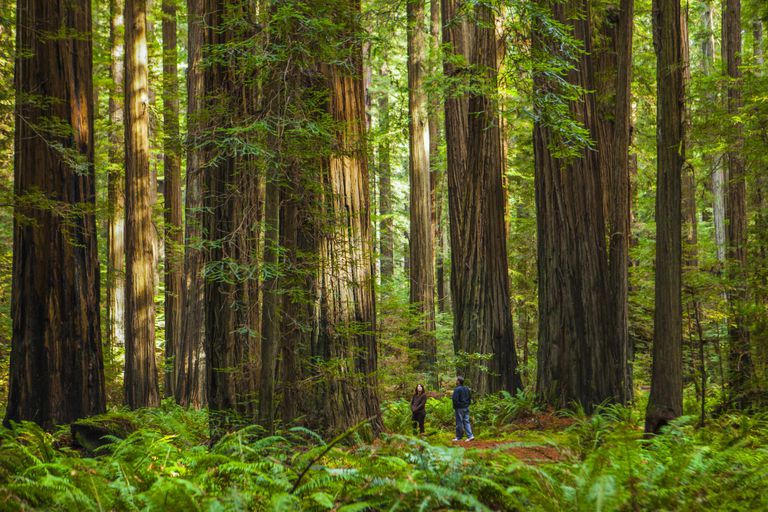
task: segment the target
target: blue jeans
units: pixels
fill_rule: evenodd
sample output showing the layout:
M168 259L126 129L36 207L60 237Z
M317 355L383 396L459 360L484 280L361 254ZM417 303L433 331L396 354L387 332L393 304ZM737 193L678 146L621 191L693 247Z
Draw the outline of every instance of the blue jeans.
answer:
M472 429L471 429L469 413L469 408L461 408L459 409L455 409L456 427L456 438L461 439L466 432L467 439L473 437Z

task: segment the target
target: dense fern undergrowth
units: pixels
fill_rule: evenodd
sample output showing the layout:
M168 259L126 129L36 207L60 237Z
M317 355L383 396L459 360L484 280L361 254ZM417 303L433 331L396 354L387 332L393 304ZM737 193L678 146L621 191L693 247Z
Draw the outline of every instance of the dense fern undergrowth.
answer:
M453 419L449 398L430 398L427 435L411 436L407 402L397 401L386 404L385 421L388 432L372 443L366 443L354 431L335 444L306 429L294 428L269 437L252 425L209 445L206 412L184 410L168 402L156 410L115 411L89 421L89 425L106 425L111 433L90 449L77 445L68 426L50 435L29 422L0 431L0 510L61 510L98 511L121 510L208 511L241 510L335 510L341 512L376 510L585 510L768 510L768 414L724 415L699 428L694 417L682 417L654 439L643 440L640 409L610 406L589 417L578 412L558 415L538 410L529 395L487 397L473 407L477 444L451 443ZM543 449L558 456L533 460L522 454Z

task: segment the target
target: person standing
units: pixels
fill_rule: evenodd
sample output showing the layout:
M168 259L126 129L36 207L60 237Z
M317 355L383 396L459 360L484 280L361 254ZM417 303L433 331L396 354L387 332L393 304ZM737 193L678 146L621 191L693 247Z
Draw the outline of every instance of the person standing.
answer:
M423 385L418 384L411 399L412 422L413 422L414 433L415 435L417 425L420 434L425 434L424 426L426 414L426 403L427 397Z
M469 407L471 403L471 392L469 388L465 386L463 377L458 376L456 380L457 385L453 392L452 398L453 406L455 412L456 424L456 436L452 441L460 441L465 433L469 442L475 439L471 429L469 413Z

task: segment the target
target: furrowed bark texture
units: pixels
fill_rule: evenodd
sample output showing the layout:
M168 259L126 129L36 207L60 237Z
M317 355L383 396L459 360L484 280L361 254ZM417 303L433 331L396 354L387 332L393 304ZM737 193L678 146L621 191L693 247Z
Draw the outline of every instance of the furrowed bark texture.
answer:
M428 101L425 87L427 40L425 26L425 0L407 0L409 121L409 172L410 194L410 257L409 294L412 311L419 316L418 327L414 333L411 347L418 350L417 367L423 371L432 371L436 362L434 283L434 257L430 171Z
M5 421L29 420L48 428L106 410L99 314L99 269L94 208L95 197L93 117L92 54L90 1L20 0L17 5L16 44L20 53L15 63L16 119L14 166L14 190L17 200L14 216L13 276L11 305L12 333L8 402ZM66 133L51 133L46 128L46 120L60 122L68 128Z
M631 231L630 171L629 152L632 137L631 104L632 39L634 16L634 0L619 0L606 7L600 14L603 22L598 33L603 44L597 52L596 64L598 136L598 155L601 171L606 215L608 251L608 303L611 321L607 342L611 351L612 363L618 371L617 380L623 384L623 391L617 390L615 398L624 403L632 398L631 345L628 328L629 246Z
M111 84L109 102L109 154L108 193L107 270L107 342L112 347L123 347L125 342L125 260L124 233L125 223L124 200L124 128L123 124L124 54L124 0L111 0L110 7L110 72Z
M729 380L731 399L744 395L754 373L750 347L750 336L748 322L744 309L747 305L749 293L746 281L747 261L747 234L746 189L743 130L742 123L735 119L726 157L728 170L726 211L727 237L727 274L731 282L728 292L729 314ZM727 76L729 80L727 90L727 109L730 116L738 116L743 105L742 90L741 53L742 49L741 26L741 0L725 0L723 10L722 39L723 60Z
M267 177L265 200L265 212L264 267L273 270L268 273L263 282L262 330L261 335L261 355L262 363L260 375L259 404L259 423L271 433L274 428L274 408L275 376L280 345L280 296L278 288L281 284L278 276L281 271L277 269L280 251L279 242L280 228L279 224L280 214L280 197L279 170L273 170L272 175Z
M365 111L362 79L361 50L356 47L351 50L349 71L337 65L322 65L329 89L329 112L337 125L336 142L339 152L329 158L322 175L324 214L323 236L319 242L320 273L319 282L319 317L318 338L313 353L322 363L318 367L329 372L321 377L326 381L319 386L321 424L329 431L341 432L368 418L376 434L383 428L377 391L377 357L373 251L369 199L368 170L365 147ZM359 4L354 0L349 5L349 9L359 12Z
M392 217L391 155L390 140L385 136L379 148L379 211L380 219L379 223L380 241L380 270L382 279L392 278L394 271L394 223ZM381 131L386 133L389 129L390 124L389 97L387 91L383 91L379 97L379 109L381 113ZM387 76L389 71L383 66L380 72L382 76Z
M627 286L627 255L629 235L629 192L628 149L630 140L629 99L632 5L628 1L601 12L601 44L594 49L590 5L582 0L574 0L563 3L542 2L551 8L555 19L572 27L574 37L584 44L585 53L577 58L566 79L586 91L598 90L598 95L587 92L584 97L569 104L571 115L587 129L598 148L582 148L579 154L565 160L552 155L558 136L544 120L547 116L542 113L534 128L535 178L537 212L539 295L539 335L537 389L543 400L561 407L577 402L589 411L604 401L625 402L631 393L628 359L629 347L626 304ZM534 33L538 51L558 53L558 45L538 26ZM556 91L557 85L540 75L533 78L537 96Z
M471 361L459 366L458 371L464 373L468 384L479 394L505 390L513 392L521 387L515 350L509 291L502 177L503 166L496 104L490 99L496 88L497 58L494 16L488 6L474 6L475 21L468 20L462 12L463 2L456 0L443 0L443 40L452 54L463 57L464 63L445 61L444 72L450 78L465 81L470 79L470 67L475 66L481 76L477 77L491 90L487 92L451 93L445 103L451 254L451 298L454 315L454 349L457 354L490 354L490 361Z
M127 0L125 4L125 149L126 153L125 196L126 301L125 402L131 408L159 406L158 376L155 355L155 317L154 294L155 279L154 234L151 200L154 186L149 169L149 113L147 35L146 24L147 6L145 0Z
M204 39L203 0L188 0L188 27L187 116L188 130L186 174L184 267L183 272L181 329L178 352L175 358L176 383L174 393L179 404L199 408L205 404L205 361L203 348L205 335L204 283L203 279L204 253L200 247L203 236L202 226L203 220L202 210L203 166L205 162L205 154L200 146L204 122L204 102L203 43Z
M162 28L163 38L163 86L164 158L165 240L165 324L166 362L164 391L166 396L175 396L175 368L180 352L180 342L182 318L183 250L184 235L182 213L181 174L181 152L179 122L179 88L177 72L178 49L177 44L177 11L176 0L163 0L162 8L163 12Z
M684 80L681 15L680 3L655 0L653 4L653 31L657 62L657 165L656 218L656 270L653 357L650 396L646 414L645 430L649 433L656 433L672 419L682 414L682 315L681 292L682 253L681 236L681 177L685 161L684 132Z
M212 162L204 171L205 238L208 244L207 261L209 275L205 281L205 340L207 380L207 395L212 433L215 437L249 420L254 414L261 348L259 342L260 322L258 244L261 215L259 197L259 176L248 158L235 155L229 144L220 144L220 138L226 135L225 130L238 124L252 106L249 102L255 95L240 82L234 56L233 60L223 63L219 60L203 65L206 115L205 137ZM233 29L222 30L230 17L247 16L246 7L238 4L228 7L224 0L206 0L204 15L205 29L204 52L207 48L212 54L225 48L226 44L249 36Z
M433 232L434 236L433 243L435 258L436 299L438 310L443 313L446 309L447 299L445 264L445 232L443 220L443 206L445 195L445 177L444 166L440 159L441 119L442 101L439 94L435 93L429 99L430 106L428 115L429 131L429 153ZM430 42L433 58L439 55L441 40L441 6L438 0L430 1ZM443 65L439 61L435 63L435 67Z
M681 192L683 224L683 264L684 270L694 270L698 265L698 237L696 191L696 179L695 170L692 164L686 160L683 169ZM684 70L683 68L684 92L689 89L691 82L689 32L688 31L688 4L684 4L686 8L681 10L681 23L682 43L681 48ZM684 130L685 138L684 143L685 147L690 147L689 138L692 124L691 111L684 105Z

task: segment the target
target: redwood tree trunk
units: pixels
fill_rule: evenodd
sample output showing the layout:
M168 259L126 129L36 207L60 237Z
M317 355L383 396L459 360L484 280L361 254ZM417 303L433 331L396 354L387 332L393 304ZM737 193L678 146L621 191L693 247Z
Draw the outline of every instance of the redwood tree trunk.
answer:
M409 285L411 309L418 317L419 328L413 334L414 340L410 345L418 351L418 368L423 371L433 371L436 360L434 293L434 258L429 150L429 128L427 96L424 82L426 70L427 46L425 27L425 9L424 0L407 0L409 126L410 235L409 241L410 265Z
M632 398L631 364L630 359L631 350L628 328L629 241L631 232L629 148L631 143L631 94L632 40L634 9L634 0L617 0L606 7L598 16L602 21L595 39L594 64L596 68L598 134L597 138L598 156L603 184L603 202L606 214L608 250L608 308L612 319L607 336L613 359L626 370L616 377L623 384L623 390L614 397L624 402Z
M656 204L656 271L653 357L650 396L646 414L645 431L656 433L672 419L682 414L682 315L681 292L682 255L681 234L681 176L685 162L684 131L684 71L680 3L653 0L653 30L657 61L657 181Z
M261 344L261 357L262 363L260 379L259 400L259 423L271 433L274 428L274 402L275 376L280 345L280 313L279 306L280 296L278 287L280 283L278 277L281 272L278 268L280 249L279 245L280 193L280 171L274 167L270 169L271 175L267 177L265 200L265 218L264 267L271 270L264 279L263 294ZM279 145L278 153L282 149Z
M15 62L16 124L14 152L14 190L17 202L14 212L13 274L11 308L13 327L6 421L30 420L48 428L106 410L99 314L99 269L94 209L95 201L91 17L90 1L22 0L17 3L16 17L17 57ZM55 119L71 127L71 133L64 135L48 131L45 123ZM40 206L39 194L54 203L49 206Z
M443 224L443 207L445 192L444 167L440 161L441 119L440 113L442 100L439 93L435 93L429 98L430 108L428 116L429 128L429 155L434 239L433 243L435 259L436 301L439 312L444 312L446 307L445 268L445 230ZM439 52L441 41L441 18L440 14L441 6L439 0L431 0L430 5L430 39L432 54L436 56ZM435 67L440 66L439 61Z
M750 336L747 319L744 309L747 305L749 292L746 281L747 261L747 229L745 168L743 152L744 141L742 124L735 118L727 154L727 164L728 172L726 209L727 239L727 274L730 280L728 294L729 310L729 336L730 340L729 361L729 380L731 399L736 398L743 405L742 397L746 392L754 372L750 348ZM727 108L730 116L739 116L743 104L741 88L741 53L742 49L741 30L741 9L740 0L725 0L724 5L722 28L722 41L723 59L727 76L729 80L727 90Z
M322 168L323 214L324 225L319 243L320 274L318 283L319 299L318 339L312 354L321 361L331 362L329 375L321 375L318 406L321 425L331 432L341 432L362 421L369 420L375 434L383 429L378 395L376 327L373 246L370 216L368 172L365 145L365 111L362 70L362 51L358 43L350 43L346 65L322 64L321 69L327 81L329 93L329 113L337 125L335 145L338 149ZM358 0L350 0L340 18L350 33L356 28L349 23L349 14L359 14L360 6Z
M558 159L550 149L557 145L557 135L546 121L547 112L540 112L534 131L536 174L535 179L537 214L539 296L539 335L537 389L545 400L561 407L576 401L588 410L605 401L624 402L629 392L627 324L626 319L626 261L620 261L621 255L626 257L629 225L629 184L628 173L629 31L627 15L631 17L631 6L623 5L625 12L614 12L615 22L607 19L602 29L616 40L616 48L602 47L594 52L589 3L583 0L572 0L552 6L554 18L573 27L573 36L583 43L585 51L576 61L566 77L568 82L589 91L596 89L595 73L600 75L599 98L590 93L569 104L571 115L589 130L591 139L598 143L597 151L583 147L570 159ZM540 51L558 53L559 43L536 26L535 43ZM558 91L556 84L541 75L533 78L537 96ZM607 206L604 185L616 195L615 204ZM606 232L610 233L610 247L606 247ZM615 74L615 83L605 78ZM608 282L609 276L617 282Z
M380 219L379 223L380 253L380 269L382 279L392 278L394 271L394 224L392 216L391 156L391 150L388 133L390 125L389 98L388 93L385 89L380 93L379 100L380 121L381 125L380 130L386 134L379 148L379 211ZM380 72L383 77L388 75L387 69L383 67Z
M108 207L107 258L107 340L112 347L123 347L125 342L125 262L124 231L125 223L124 200L124 128L123 124L124 46L124 17L123 0L112 0L110 4L110 43L111 51L110 72L111 84L109 102L109 120L110 124L109 137Z
M126 147L125 202L126 221L125 236L126 262L126 303L125 402L131 408L159 406L158 378L155 355L154 259L154 227L152 223L151 195L153 187L149 165L149 115L147 37L146 24L147 6L145 0L126 0L125 9L125 137Z
M695 170L692 164L686 161L683 168L681 197L682 201L683 229L684 242L683 251L683 265L689 269L695 269L698 265L698 237L696 191L696 179ZM690 57L688 22L688 7L686 3L686 8L681 10L682 54L684 70L683 69L684 90L689 89L691 82ZM692 121L690 109L684 106L685 138L684 144L687 148L690 144L688 138L690 134Z
M318 169L317 161L313 160L303 167L293 166L288 177L290 185L282 190L283 195L280 216L280 236L284 270L281 289L288 291L282 295L280 335L282 399L281 415L285 424L291 424L300 417L311 413L312 402L306 398L306 377L308 373L307 361L311 358L311 349L317 323L316 315L318 264L318 198L312 173L301 173L306 168Z
M177 71L177 13L176 0L163 0L162 8L163 12L162 30L163 34L163 70L164 166L165 181L164 186L165 210L165 349L166 360L164 393L168 396L175 396L175 368L180 351L180 342L182 318L182 283L184 234L182 223L181 175L181 152L179 126L179 89Z
M459 365L458 371L465 373L467 383L481 394L505 390L513 392L521 387L514 342L509 290L502 178L503 166L498 122L497 107L492 99L496 90L451 93L445 103L449 208L451 236L451 298L454 315L454 350L460 356L476 354L493 354L488 362L475 362L471 357ZM461 66L448 58L444 64L445 74L454 80L469 80L472 72L482 73L482 82L495 89L497 65L497 43L493 13L487 6L474 6L475 21L471 22L462 14L463 2L456 0L442 0L442 11L444 23L443 40L453 54L463 56L470 67ZM481 365L487 366L488 371L482 371Z
M174 389L177 402L186 406L201 407L205 402L205 364L203 348L205 311L204 306L204 287L203 276L204 254L199 245L203 239L202 224L202 197L204 154L200 147L201 142L202 120L204 112L204 82L202 57L204 33L203 10L203 0L188 0L188 35L187 108L188 144L186 175L184 267L182 296L183 308L179 349L175 357L176 384Z
M203 67L207 120L205 138L211 162L205 170L205 235L208 248L207 261L210 275L205 282L205 344L207 369L207 395L212 433L215 437L249 420L254 414L256 383L260 358L259 332L260 328L259 288L257 251L261 218L259 195L260 181L249 160L239 155L226 144L220 144L219 138L248 115L253 93L245 89L233 55L226 53L229 43L251 36L229 22L228 16L245 16L245 6L227 9L225 0L206 0L204 13L205 33L204 49L217 56ZM228 60L222 61L220 55L223 50Z
M711 176L711 181L713 201L713 214L714 234L717 259L721 264L725 264L726 248L725 203L725 173L718 154L708 157L707 161ZM712 0L707 0L702 11L702 20L704 28L704 36L701 43L702 57L702 70L705 75L710 75L714 69L714 59L715 45L713 12L714 8ZM714 102L717 98L717 94L709 93L707 100Z

